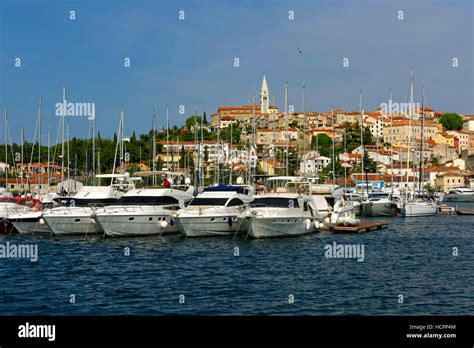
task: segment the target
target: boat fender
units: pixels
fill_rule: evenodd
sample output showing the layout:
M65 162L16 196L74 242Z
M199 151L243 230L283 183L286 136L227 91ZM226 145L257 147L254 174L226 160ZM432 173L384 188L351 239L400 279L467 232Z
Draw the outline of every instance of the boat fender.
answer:
M306 228L308 231L311 227L311 221L310 219L306 219L305 221L306 225Z
M315 228L318 229L320 228L320 225L318 221L315 221L314 224Z
M232 227L233 223L232 218L230 217L228 217L227 222L230 227Z
M44 225L45 223L45 221L42 217L41 219L40 217L39 222L40 225Z
M173 226L174 224L174 220L172 217L170 220L170 226Z
M161 221L160 225L164 230L168 225L167 221L163 220L164 221Z

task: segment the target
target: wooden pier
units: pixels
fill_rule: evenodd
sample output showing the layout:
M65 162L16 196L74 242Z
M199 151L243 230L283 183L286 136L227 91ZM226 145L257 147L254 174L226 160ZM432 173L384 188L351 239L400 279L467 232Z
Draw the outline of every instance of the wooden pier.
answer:
M361 221L358 225L354 226L338 226L331 224L328 225L330 231L334 233L354 233L367 232L372 230L385 228L389 225L389 221Z
M459 215L474 215L474 210L456 210L456 213Z

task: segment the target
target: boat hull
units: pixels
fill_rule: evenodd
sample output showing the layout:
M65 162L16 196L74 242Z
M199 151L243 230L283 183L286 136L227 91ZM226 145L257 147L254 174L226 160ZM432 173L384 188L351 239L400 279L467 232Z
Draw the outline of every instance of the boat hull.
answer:
M258 239L285 237L297 236L306 234L315 233L317 229L316 228L313 219L298 217L265 217L254 216L250 217L243 217L243 221L242 224L248 235L253 238Z
M187 237L225 236L233 235L242 231L242 227L236 215L207 215L205 216L178 216L176 223L181 234Z
M363 215L372 217L385 216L396 216L398 213L398 208L396 204L397 203L389 202L380 203L374 202L367 202L362 204L362 207Z
M99 227L91 216L92 212L91 210L90 213L86 212L79 214L44 214L43 217L46 223L52 231L54 235L84 235L97 234L101 232Z
M48 225L43 221L43 223L40 222L41 217L21 217L9 219L16 229L20 234L46 233L50 234L53 232Z
M104 235L107 237L127 237L161 235L177 233L178 230L175 223L171 219L170 215L153 215L149 214L145 215L134 215L132 220L129 219L133 216L119 215L108 215L102 214L94 216L96 221L103 231ZM162 222L166 222L166 227L162 226Z
M446 195L444 199L445 202L474 202L474 195Z
M438 206L434 204L413 204L407 203L409 204L404 204L401 208L401 215L405 217L413 217L432 216L437 215L438 211Z

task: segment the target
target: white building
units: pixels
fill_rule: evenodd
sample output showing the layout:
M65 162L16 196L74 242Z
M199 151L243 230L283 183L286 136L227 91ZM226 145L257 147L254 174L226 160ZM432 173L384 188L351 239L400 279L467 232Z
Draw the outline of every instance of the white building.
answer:
M310 175L315 175L321 171L325 167L330 164L331 160L330 158L324 156L320 156L316 151L312 151L302 156L300 164L300 173L304 173Z

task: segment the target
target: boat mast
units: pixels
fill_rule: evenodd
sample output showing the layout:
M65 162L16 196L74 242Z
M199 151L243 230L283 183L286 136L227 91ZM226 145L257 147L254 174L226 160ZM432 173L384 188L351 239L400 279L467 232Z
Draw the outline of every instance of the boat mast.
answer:
M232 169L233 171L232 164L232 150L233 136L232 138L233 132L233 122L230 122L230 139L229 158L229 185L232 185Z
M200 121L200 128L201 138L202 150L202 154L200 155L204 156L204 147L203 130L203 121L204 115L202 115ZM201 177L201 186L204 187L204 157L203 157L201 161L201 167L200 171ZM174 165L173 167L173 172L174 170ZM205 111L204 112L205 114Z
M96 129L95 116L92 120L92 170L93 174L92 183L94 187L96 184L96 148L95 150L96 144L95 145L96 137Z
M285 154L286 152L285 159L285 174L287 177L289 173L288 158L288 82L285 82Z
M49 126L48 131L48 142L47 161L47 179L48 193L50 193L50 177L51 173L50 166L50 156L51 138L51 129Z
M70 141L69 124L69 120L68 118L66 126L67 128L67 172L68 188L68 192L69 192L71 188L70 185L71 185L70 180L70 169L71 165L70 156Z
M332 115L331 119L332 117L332 184L335 185L335 138L334 119L334 108L332 105L331 111Z
M166 132L167 150L167 161L169 165L170 160L169 157L169 149L170 145L169 140L169 119L168 106L166 109ZM167 169L168 171L170 170L168 165L167 165ZM173 163L171 163L171 166L173 166Z
M217 148L216 167L217 165L216 172L216 184L219 184L220 180L220 160L221 152L220 133L220 114L218 114L218 118L217 135ZM232 124L232 119L231 122Z
M390 149L391 169L391 191L393 196L394 186L394 170L393 163L394 165L393 158L393 146L391 138L390 141ZM390 126L390 132L393 132L393 122L392 103L392 90L390 87L389 94L389 106Z
M40 188L42 183L43 174L42 176L41 159L41 127L42 107L42 98L40 95L38 102L38 126L39 130L38 141L38 162L39 178L38 191L38 195L42 192Z
M21 162L22 168L25 168L24 167L24 144L25 140L24 135L24 129L25 128L21 127ZM22 169L21 184L21 188L23 189L24 187L23 174L23 169Z
M8 152L7 133L7 106L5 106L4 109L4 127L5 143L5 147L4 145L5 151L5 187L8 193Z
M307 148L306 137L306 125L307 121L305 107L305 83L303 80L303 84L302 89L303 87L302 95L302 99L303 119L303 156L304 174L305 179L306 177L307 161L306 146Z
M366 188L367 194L369 193L367 176L365 172L364 163L365 152L364 137L364 120L362 102L362 91L361 88L359 92L360 106L361 134L361 143L362 155L361 162L362 180L365 180L365 184ZM364 183L362 186L362 197L364 194ZM365 175L365 179L364 178Z
M258 162L258 157L256 139L256 104L255 106L256 100L256 94L254 90L253 97L252 111L253 121L252 127L253 129L253 141L252 148L254 149L256 162ZM252 166L252 176L250 180L250 184L254 183L256 173L256 169L257 163L254 162ZM259 111L262 113L262 110Z
M64 190L64 168L65 148L65 144L64 121L66 114L67 103L66 98L66 87L67 86L63 85L63 111L61 117L61 137L62 141L61 152L61 177L62 187Z
M152 148L152 170L155 174L156 168L156 160L155 162L156 156L156 123L155 125L156 119L156 109L154 106L152 116L152 143L153 141ZM156 184L156 177L153 173L152 179L152 185L155 186Z
M412 128L413 106L413 98L414 73L413 68L411 71L410 93L409 117L409 127L407 147L407 161L406 186L407 190L406 191L406 197L408 198L409 177L410 161L411 142L412 132Z
M421 127L421 144L420 157L419 166L420 164L419 173L419 196L420 194L421 196L423 187L422 188L422 183L424 160L424 83L422 80L422 86L421 107L422 118Z

